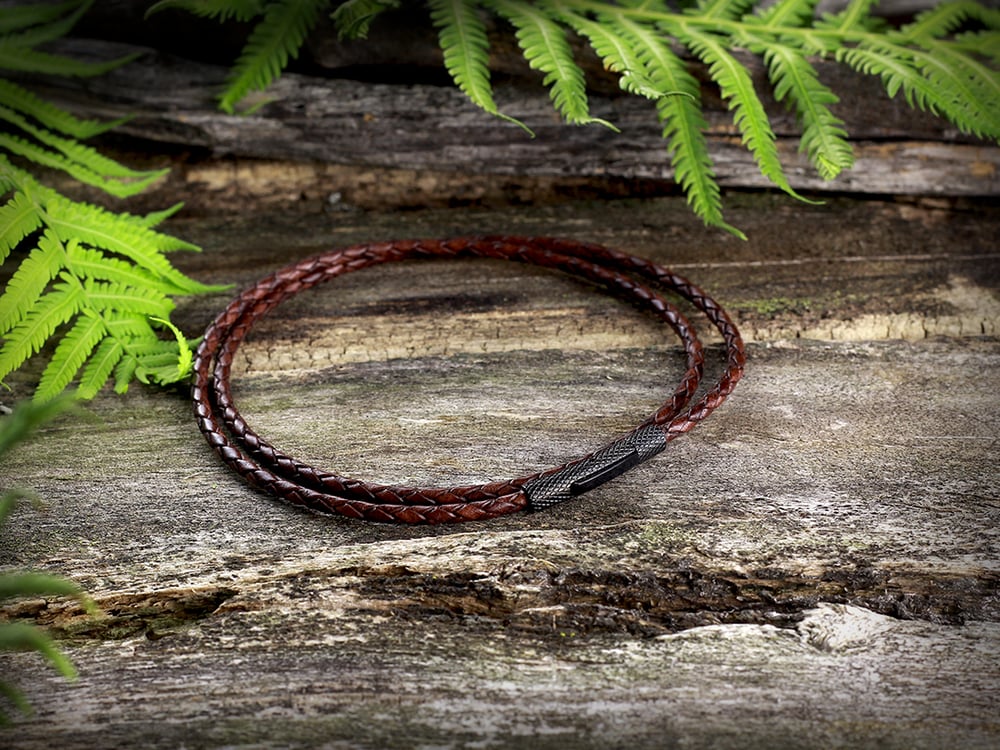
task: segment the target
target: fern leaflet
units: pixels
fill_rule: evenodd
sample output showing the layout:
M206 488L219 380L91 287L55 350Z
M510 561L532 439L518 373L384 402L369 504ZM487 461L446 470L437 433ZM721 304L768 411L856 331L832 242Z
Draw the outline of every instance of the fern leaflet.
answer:
M93 0L69 0L71 1L55 4L36 4L20 6L5 7L0 18L0 34L7 35L34 26L49 23L66 14L74 11L83 6L91 6Z
M0 351L0 381L29 358L40 351L43 346L53 335L59 326L70 321L81 309L83 289L79 286L64 281L54 285L51 290L36 301L21 320L8 331L4 344Z
M800 151L805 151L814 167L824 180L834 180L840 172L853 166L853 149L848 141L843 121L834 115L829 106L837 103L839 99L832 91L818 80L814 70L800 53L788 47L769 47L761 45L753 50L761 51L773 86L775 98L779 101L789 98L795 106L803 128Z
M170 9L176 9L185 10L199 16L224 21L231 18L238 21L248 21L262 14L264 5L263 0L161 0L152 5L146 12L146 18L155 13Z
M464 0L429 0L431 20L438 29L440 47L443 51L445 67L458 87L474 104L490 114L520 126L530 135L535 135L528 127L519 121L499 111L493 97L488 66L489 47L484 23L479 17L474 6Z
M56 278L63 265L63 246L51 232L45 232L39 240L38 244L22 262L11 278L0 300L0 335L6 334L18 321L22 320L26 313L42 294L49 282Z
M22 193L17 193L9 202L0 208L0 263L6 260L11 250L17 245L29 234L37 229L41 224L41 218L31 200ZM4 320L0 315L0 321Z
M366 39L371 24L378 15L391 8L399 8L400 0L346 0L330 15L337 28L339 37L343 39Z
M742 134L742 141L752 153L762 173L784 191L802 200L806 200L796 193L789 183L783 171L775 142L775 137L762 104L755 91L749 75L744 68L725 48L718 38L713 35L683 26L677 29L677 36L709 66L709 72L712 78L719 86L723 97L729 101L729 108L734 114L734 122Z
M605 120L590 116L583 72L573 59L572 52L563 30L559 25L529 3L510 0L489 0L489 6L511 23L516 28L516 37L524 55L530 66L544 72L543 85L550 86L550 94L555 107L569 123L576 124L598 123L616 131L616 127Z
M62 110L40 99L16 84L0 79L0 100L11 109L44 124L48 128L79 139L86 139L107 131L125 122L127 117L107 122L100 122L93 120L81 120Z
M47 400L50 394L54 396L66 389L92 352L105 337L106 330L101 319L94 314L84 314L77 317L76 322L60 341L48 365L42 373L38 387L39 397Z
M645 67L627 39L617 33L611 25L591 20L574 12L571 2L563 0L553 0L552 5L559 14L560 19L566 23L579 34L587 38L594 50L602 60L605 69L620 74L619 85L623 90L655 100L668 93L657 89L645 72Z
M689 205L706 224L722 228L737 236L746 239L741 231L725 223L722 217L721 196L704 132L708 127L700 106L700 86L680 59L654 29L622 16L612 17L603 18L604 25L611 25L639 51L639 59L646 67L646 73L655 86L663 90L678 91L688 96L665 96L658 99L657 110L663 129L662 133L670 153L676 181L685 191Z
M268 87L282 71L290 59L295 58L308 33L318 18L320 7L326 4L326 0L281 0L267 6L263 18L255 27L235 67L227 89L220 99L220 106L225 112L233 113L237 104L252 91L260 91Z
M71 200L42 185L8 159L4 151L40 164L55 167L114 196L132 195L163 175L164 171L136 171L107 158L78 139L95 135L117 124L78 119L8 81L0 80L0 118L6 129L0 136L0 195L10 196L0 208L0 264L22 245L28 250L0 295L0 382L53 340L56 344L34 394L37 400L54 399L82 372L78 396L92 398L125 359L135 362L119 368L155 382L171 382L185 376L192 356L186 340L167 319L174 306L172 296L218 290L191 280L172 267L163 254L173 250L198 248L152 229L179 209L179 205L144 216L116 213ZM32 5L0 17L0 66L45 73L88 74L120 64L121 60L89 66L34 50L33 45L63 34L92 2L75 2L56 5ZM162 341L148 320L173 333L170 341ZM116 388L125 389L129 381L116 378Z

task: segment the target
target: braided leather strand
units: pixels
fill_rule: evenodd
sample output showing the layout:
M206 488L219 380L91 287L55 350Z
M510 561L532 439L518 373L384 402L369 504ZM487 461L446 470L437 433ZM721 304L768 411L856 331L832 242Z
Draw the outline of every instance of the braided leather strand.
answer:
M376 521L436 523L486 519L531 507L532 493L538 493L534 506L539 508L557 501L541 495L558 485L558 498L583 492L645 459L704 419L728 397L742 374L745 361L743 344L734 322L710 296L687 280L650 261L596 245L560 239L504 236L391 242L353 246L309 258L266 277L235 299L209 326L195 356L192 395L199 427L221 459L253 486L294 504L317 511ZM675 331L686 349L687 371L667 402L629 434L563 466L519 478L480 485L445 488L420 488L371 484L312 467L279 451L255 432L237 410L229 387L232 363L239 346L256 321L287 298L337 276L381 263L427 258L456 258L469 256L511 260L556 269L583 278L657 315ZM692 406L687 406L698 390L704 367L704 349L685 316L649 284L684 297L716 326L722 335L726 350L726 367L718 382ZM631 446L642 444L642 456Z

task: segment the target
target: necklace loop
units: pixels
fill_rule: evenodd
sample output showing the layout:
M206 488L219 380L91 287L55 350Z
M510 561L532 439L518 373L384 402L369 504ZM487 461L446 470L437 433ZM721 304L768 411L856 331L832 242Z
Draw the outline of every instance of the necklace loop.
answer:
M650 261L598 245L554 238L498 236L431 240L412 240L360 245L331 251L302 261L266 277L239 295L208 327L195 355L192 397L200 430L223 461L252 485L290 502L317 511L376 521L415 523L438 523L485 519L525 509L542 509L590 491L662 451L669 442L700 423L729 396L743 372L745 351L737 327L718 303L691 282ZM655 314L674 330L685 347L687 370L669 400L634 430L592 453L555 468L510 480L450 488L420 488L372 484L318 469L284 454L253 431L235 406L230 385L232 363L238 347L257 320L290 296L340 275L383 263L414 259L465 257L498 258L551 268L591 281ZM701 311L723 336L727 363L719 381L692 404L704 370L704 348L686 317L656 289L672 291Z

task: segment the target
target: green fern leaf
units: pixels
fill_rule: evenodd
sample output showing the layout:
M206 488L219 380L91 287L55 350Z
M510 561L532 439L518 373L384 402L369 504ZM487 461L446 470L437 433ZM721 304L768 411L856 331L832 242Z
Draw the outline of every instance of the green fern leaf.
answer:
M917 50L913 52L914 62L937 93L936 99L942 114L964 132L973 134L981 138L1000 140L1000 75L970 57L957 53L944 44L930 42L927 50Z
M12 109L33 118L48 128L79 139L86 139L108 131L130 119L126 117L106 122L78 119L69 113L38 98L30 92L11 82L0 79L0 101Z
M139 364L137 358L133 355L123 353L123 355L118 361L114 367L113 373L114 383L114 392L121 394L126 393L131 382L136 379L136 372Z
M184 202L178 202L172 206L160 211L150 213L144 216L133 217L139 225L145 228L151 229L173 216L184 206ZM197 252L201 249L190 243L182 241L178 241L176 249L183 249ZM175 248L168 248L165 244L160 247L165 251Z
M122 183L127 192L118 197L123 197L136 193L136 185L141 190L153 181L163 176L167 170L145 171L133 170L118 162L104 156L92 148L83 144L76 140L64 138L44 129L33 125L15 111L0 104L0 120L4 120L31 135L42 143L58 150L68 162L85 171L96 184L114 195L116 190L120 190L118 183Z
M579 34L587 38L594 50L602 60L605 69L620 74L619 85L623 90L655 100L668 93L657 89L645 72L645 67L627 39L617 34L610 25L588 19L574 12L572 0L556 0L550 4L558 13L560 18Z
M67 268L75 277L116 282L134 290L153 290L165 297L175 292L173 286L155 275L131 263L96 250L84 247L74 240L67 243L64 249Z
M981 57L989 60L996 64L1000 64L1000 32L987 30L985 31L967 32L957 35L954 39L952 44L957 51L964 52L969 55Z
M818 0L780 0L770 5L761 5L755 14L744 16L742 20L748 24L766 26L774 28L795 27L807 26L813 19Z
M95 397L107 381L124 354L124 347L120 340L110 337L106 337L99 344L84 366L77 389L77 397L83 399L91 399Z
M726 49L716 36L685 26L677 28L677 35L687 47L709 66L709 74L719 86L721 92L734 116L734 122L742 134L742 142L752 153L762 174L787 193L806 202L811 202L796 193L787 180L781 164L770 123L747 71Z
M0 350L0 381L40 350L47 340L51 338L57 328L70 320L78 313L83 302L83 290L79 285L62 282L54 285L52 290L39 299L16 326L7 335L6 340Z
M49 401L65 390L106 334L105 326L98 316L91 314L83 314L78 317L74 325L60 341L50 361L43 372L34 396L36 401Z
M48 230L39 240L38 246L22 261L17 270L10 279L0 299L0 335L5 334L21 321L27 312L52 280L56 278L64 266L65 253L62 243Z
M852 168L854 162L853 149L848 141L843 121L836 117L828 106L839 102L838 97L817 78L815 71L802 55L791 48L774 44L750 48L762 52L774 90L775 97L779 102L789 98L794 105L803 127L800 150L805 151L811 162L824 180L834 180L841 171Z
M145 176L129 181L125 181L97 173L86 163L79 162L65 155L44 149L35 144L15 135L0 133L0 147L43 166L61 170L84 183L97 187L116 197L128 197L142 191L165 174L167 170L141 173ZM88 148L77 143L75 150L82 155ZM50 134L48 138L58 138Z
M533 132L522 122L500 112L493 98L488 67L488 41L484 24L477 14L474 6L463 0L428 0L432 22L438 30L439 42L443 52L445 67L458 87L474 104L490 114L519 126L532 136Z
M92 0L74 4L68 7L71 12L61 17L52 13L49 19L29 26L22 25L19 32L10 31L0 38L0 43L9 47L29 49L61 37L68 33L92 4Z
M969 0L957 0L952 2L946 2L919 13L911 23L905 25L896 32L890 35L891 39L902 42L918 42L947 36L969 21L975 21L993 29L1000 27L1000 12L993 8L989 8Z
M129 217L118 216L93 205L76 203L54 194L50 197L47 209L46 222L64 243L74 239L96 247L103 248L128 258L171 286L174 294L193 294L220 291L225 287L205 285L188 278L172 267L160 250L165 243L170 244L171 238L149 229L140 226Z
M119 283L86 279L83 284L87 309L101 311L114 310L140 316L155 317L168 317L175 304L156 289L135 288Z
M12 70L20 72L67 76L88 77L102 75L137 58L142 53L136 53L105 62L86 62L14 45L8 42L8 37L1 37L0 42L0 69Z
M190 375L193 363L193 354L191 345L181 331L167 319L152 317L152 321L159 324L169 330L174 336L176 344L176 356L173 364L175 369L173 374L169 376L171 380L163 382L176 382Z
M161 0L152 5L145 13L147 19L155 13L170 9L178 9L187 11L199 16L224 21L231 19L244 22L260 16L264 10L264 0Z
M618 132L617 128L605 120L590 116L583 71L573 58L572 52L563 29L530 3L511 0L489 0L488 5L511 23L516 29L515 35L526 59L531 67L544 73L543 84L550 87L550 94L555 107L570 124L598 123Z
M23 192L16 192L13 196L0 210L0 263L6 260L11 250L27 236L41 226L41 216L34 203Z
M55 4L48 4L36 3L28 5L4 7L3 12L0 16L0 34L4 35L19 31L37 25L50 23L70 12L77 10L84 6L92 6L92 0L70 0L72 1Z
M35 3L31 5L13 6L5 7L0 15L0 34L8 34L42 24L49 23L63 15L77 9L82 5L91 5L93 0L71 0L70 2L53 4Z
M740 17L757 0L698 0L695 6L684 11L689 15L696 16L702 19L734 20Z
M366 39L370 26L377 16L389 9L400 7L400 0L349 0L343 3L332 13L331 17L337 27L339 39Z
M871 15L871 9L880 0L850 0L846 8L838 14L825 14L821 20L815 24L819 28L838 32L842 34L848 32L864 32L873 31L884 26L885 22L881 19L876 18Z
M700 107L700 85L656 30L627 18L620 14L600 18L603 24L615 29L619 36L628 39L646 69L646 74L657 88L668 91L678 91L688 96L662 96L657 102L657 112L663 127L662 133L670 152L675 181L684 189L689 205L705 224L721 228L745 240L745 236L741 231L725 222L722 217L721 196L704 132L708 127Z
M981 76L970 58L951 61L952 67L937 60L928 52L908 50L886 43L869 42L837 51L837 58L861 72L879 76L888 94L894 96L901 91L909 104L948 118L963 131L996 139L1000 137L1000 113L996 99L990 99L990 91L996 91L998 84L997 75L984 68ZM950 56L950 50L938 49L936 54L945 58Z
M255 27L235 66L234 71L220 100L221 109L232 114L237 104L251 92L266 89L288 64L289 59L295 58L308 33L315 25L321 6L326 5L326 0L281 0L268 5L264 17Z

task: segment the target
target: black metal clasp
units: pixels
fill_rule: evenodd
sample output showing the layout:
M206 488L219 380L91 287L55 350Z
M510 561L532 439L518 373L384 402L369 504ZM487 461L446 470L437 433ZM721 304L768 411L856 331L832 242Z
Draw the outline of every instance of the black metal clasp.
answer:
M543 475L525 484L523 489L528 499L528 507L534 510L543 509L585 493L617 477L663 450L667 443L663 430L656 425L649 425L595 452L591 455L549 474Z

